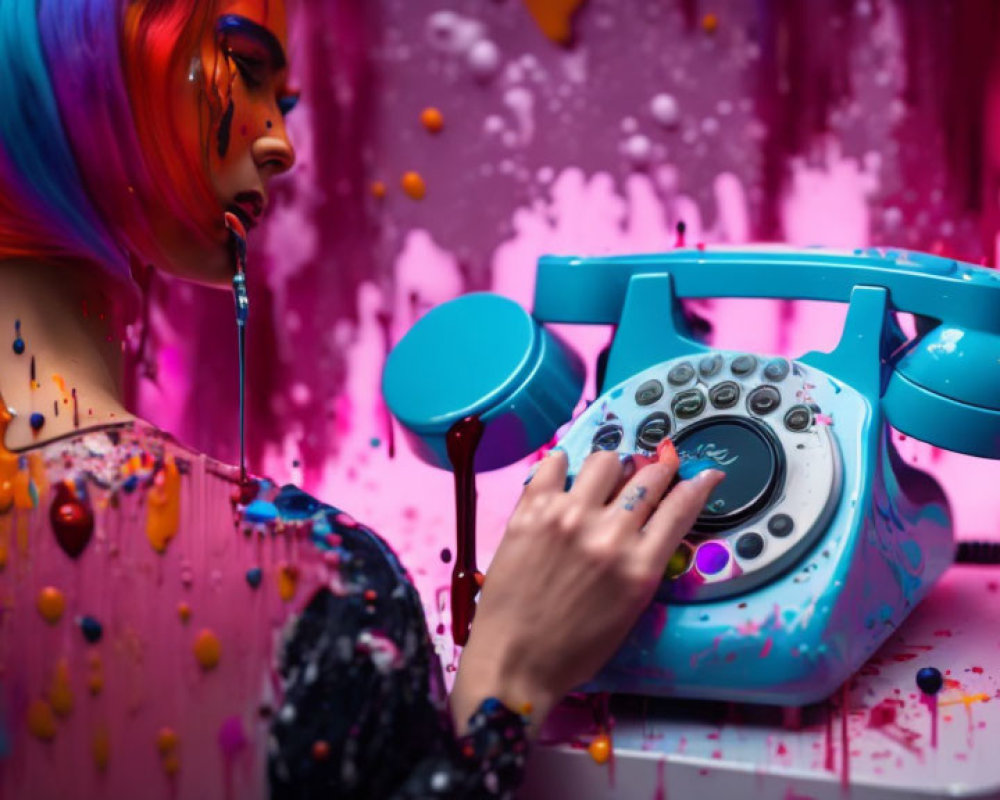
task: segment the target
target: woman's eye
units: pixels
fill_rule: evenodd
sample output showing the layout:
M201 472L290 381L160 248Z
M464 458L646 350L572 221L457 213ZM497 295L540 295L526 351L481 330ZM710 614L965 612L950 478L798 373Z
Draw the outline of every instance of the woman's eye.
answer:
M241 76L248 87L252 89L261 87L265 80L266 66L265 62L260 59L230 51L228 54L235 64Z

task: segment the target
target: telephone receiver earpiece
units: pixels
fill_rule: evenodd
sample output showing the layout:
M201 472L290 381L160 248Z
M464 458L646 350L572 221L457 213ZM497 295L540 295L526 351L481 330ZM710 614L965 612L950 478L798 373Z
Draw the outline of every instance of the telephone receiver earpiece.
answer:
M1000 334L959 327L942 322L905 345L890 361L891 372L881 401L888 423L908 436L943 448L981 457L1000 458Z
M382 385L385 402L402 425L406 437L419 457L434 466L451 470L446 438L452 427L467 417L476 416L486 425L476 452L474 466L478 473L513 464L549 442L560 425L569 420L582 391L586 369L577 353L512 299L489 293L466 294L433 308L418 321L390 353L383 371Z

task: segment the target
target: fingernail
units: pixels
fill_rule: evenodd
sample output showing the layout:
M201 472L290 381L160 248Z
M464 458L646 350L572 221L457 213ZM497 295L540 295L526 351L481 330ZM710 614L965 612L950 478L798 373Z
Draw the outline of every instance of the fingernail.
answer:
M665 438L657 445L656 452L658 462L672 468L676 468L679 460L677 453L672 440L668 438Z
M727 475L724 471L716 469L704 469L696 474L691 480L701 483L713 482L716 483L720 482Z

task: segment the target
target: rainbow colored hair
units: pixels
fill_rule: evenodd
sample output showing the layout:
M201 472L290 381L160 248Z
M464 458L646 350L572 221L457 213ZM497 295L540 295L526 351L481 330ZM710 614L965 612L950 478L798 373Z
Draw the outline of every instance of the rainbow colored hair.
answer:
M162 258L154 212L180 220L197 236L212 239L212 221L222 216L210 188L203 158L183 151L178 127L199 122L173 118L170 108L178 70L186 70L216 3L204 0L0 0L0 191L0 259L35 258L94 261L117 277L128 278L130 258L155 264Z

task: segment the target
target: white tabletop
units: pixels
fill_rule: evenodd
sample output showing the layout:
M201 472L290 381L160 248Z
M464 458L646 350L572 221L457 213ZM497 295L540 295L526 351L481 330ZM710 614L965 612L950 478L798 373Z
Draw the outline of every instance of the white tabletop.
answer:
M616 698L612 701L613 757L607 764L596 764L585 747L599 734L591 709L579 702L557 708L533 756L522 798L634 798L664 800L689 797L800 800L867 798L1000 797L1000 567L952 566L924 602L840 694L826 704L797 710L662 699ZM933 711L914 682L918 668L936 666L946 678L938 698L938 746L931 744ZM840 698L845 693L849 698L846 771Z

